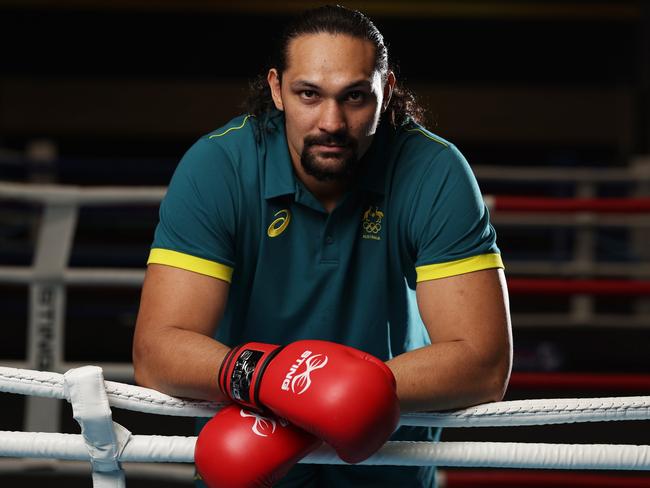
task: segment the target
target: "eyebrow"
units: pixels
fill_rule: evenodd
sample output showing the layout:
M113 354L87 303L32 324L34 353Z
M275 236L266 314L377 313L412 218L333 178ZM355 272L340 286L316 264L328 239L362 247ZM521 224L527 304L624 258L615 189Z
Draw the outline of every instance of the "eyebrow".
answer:
M305 80L298 80L291 83L290 87L295 90L296 89L306 88L311 89L319 89L320 86L312 82ZM371 88L372 84L370 81L364 79L353 82L342 89L342 91L345 91L356 88Z

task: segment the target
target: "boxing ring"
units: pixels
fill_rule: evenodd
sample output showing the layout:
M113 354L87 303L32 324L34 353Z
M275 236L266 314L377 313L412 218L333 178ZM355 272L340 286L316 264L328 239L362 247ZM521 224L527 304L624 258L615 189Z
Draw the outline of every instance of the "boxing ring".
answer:
M43 206L32 267L0 266L0 282L30 286L27 361L2 361L0 368L0 391L27 396L24 432L0 431L0 457L11 458L0 464L0 473L30 469L32 459L63 460L66 472L92 473L94 487L120 487L126 484L122 463L138 468L132 471L143 476L175 476L189 480L191 469L161 470L160 463L192 464L196 437L137 435L112 420L112 408L151 414L181 417L211 417L222 405L171 397L156 391L105 379L132 381L132 369L129 364L105 363L89 366L65 361L63 343L65 335L64 313L66 285L142 286L143 269L70 269L67 265L80 206L127 204L158 205L165 188L90 188L0 183L0 200L36 203ZM650 471L650 445L538 443L528 442L389 442L362 464L371 465L430 465L455 468L487 468L491 470L442 472L442 484L468 484L475 486L650 486L649 476L620 476L554 472L558 470L608 471ZM446 428L530 426L589 422L650 421L650 396L536 399L497 402L445 413L403 414L399 425L442 427ZM609 263L594 265L592 252L562 268L542 263L518 263L507 283L511 294L560 295L571 297L573 305L569 318L550 317L543 325L554 326L567 323L600 325L589 301L595 295L623 295L643 298L650 295L650 270L645 264ZM584 229L577 243L578 251L588 249L591 229L598 225L627 226L645 230L650 228L650 197L595 199L588 191L578 198L562 199L497 196L484 197L496 223L514 223L535 213L538 225L571 225ZM636 392L650 391L650 374L611 374L513 373L510 386L525 389L553 389L569 391L596 389ZM69 402L82 434L58 433L58 421L61 400ZM650 181L649 164L633 175L612 170L589 175L590 180L635 178ZM331 448L321 447L300 462L322 464L343 464ZM642 312L633 317L619 317L634 327L648 327L650 316ZM550 471L530 473L494 468L541 469ZM525 326L533 320L524 317L514 325ZM508 168L511 175L530 179L530 174L519 175ZM516 276L536 274L536 279ZM587 178L581 173L574 178Z
M23 458L50 458L91 462L94 486L99 488L126 486L120 462L192 463L196 437L134 435L122 426L112 421L111 407L161 415L211 417L221 406L216 403L191 401L168 396L154 390L104 380L101 367L87 366L70 370L64 374L0 367L0 391L66 400L71 403L74 415L81 428L82 434L18 432L0 432L0 456ZM567 444L488 442L425 442L389 441L376 454L359 464L380 465L466 467L608 470L650 470L650 445ZM401 415L400 425L443 427L479 427L544 425L563 423L644 420L650 419L650 395L635 397L537 400L526 400L491 403L448 413L414 413ZM323 464L344 464L332 449L325 445L299 462Z

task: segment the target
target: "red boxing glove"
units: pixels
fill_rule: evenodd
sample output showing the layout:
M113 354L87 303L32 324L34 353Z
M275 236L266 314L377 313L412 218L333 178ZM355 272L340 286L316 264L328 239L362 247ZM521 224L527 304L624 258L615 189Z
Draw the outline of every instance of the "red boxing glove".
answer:
M282 419L271 416L263 416L255 412L248 411L237 405L229 405L217 413L203 428L199 434L195 449L195 462L197 470L209 488L253 488L270 487L287 473L292 466L322 443L319 439L301 430Z
M253 342L244 344L230 351L222 363L219 374L219 384L223 393L238 403L257 409L267 408L277 415L328 442L347 463L357 463L372 455L386 442L397 426L399 419L399 407L394 376L388 367L376 357L345 345L316 340L301 340L283 347Z

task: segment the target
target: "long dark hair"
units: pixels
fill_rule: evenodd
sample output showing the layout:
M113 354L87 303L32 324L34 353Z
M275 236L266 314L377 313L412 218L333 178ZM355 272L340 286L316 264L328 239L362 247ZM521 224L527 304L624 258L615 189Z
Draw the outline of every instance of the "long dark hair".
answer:
M287 69L288 48L290 41L302 35L319 33L342 34L369 41L375 46L375 69L379 71L384 82L389 70L393 69L389 61L387 48L382 35L373 22L363 13L337 5L332 7L328 5L305 11L286 26L271 57L269 68L276 68L280 75ZM418 104L413 93L396 82L386 114L393 126L399 126L410 120L420 123L424 122L425 109ZM264 72L251 81L247 98L243 105L246 112L255 115L263 122L276 110Z

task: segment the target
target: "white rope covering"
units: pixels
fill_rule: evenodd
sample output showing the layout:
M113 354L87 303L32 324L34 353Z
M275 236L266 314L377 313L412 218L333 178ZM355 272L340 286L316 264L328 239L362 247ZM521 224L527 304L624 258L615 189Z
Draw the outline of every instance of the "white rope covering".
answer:
M485 467L518 468L568 469L585 469L650 470L650 446L591 444L575 445L561 444L486 442L415 442L393 441L387 443L374 455L360 464L369 465L386 465L419 466L430 465L448 467ZM305 458L303 462L322 464L342 464L334 452L328 448L322 448Z
M386 443L376 454L359 464L368 465L386 465L419 466L430 465L450 467L491 467L516 468L650 470L650 446L591 444L563 444L476 442L414 442L393 441ZM0 450L4 456L63 459L68 460L91 460L81 435L69 434L1 432L2 446ZM134 435L125 447L119 459L122 462L173 462L192 463L196 437ZM345 464L330 447L324 446L302 459L300 463L323 464Z
M539 399L489 403L457 411L442 413L414 413L402 414L401 425L448 427L481 427L559 424L563 423L640 420L650 419L650 396L635 396L631 397L621 397L565 399Z
M212 417L216 411L220 408L221 404L213 402L188 400L169 396L152 389L123 384L106 380L104 383L110 406L128 410L161 415L197 417ZM64 391L64 380L62 374L4 367L0 367L0 391L19 394L54 398L68 400Z
M443 427L479 427L541 425L580 422L650 420L650 396L634 396L630 397L522 400L490 403L456 411L441 413L408 413L401 416L400 425ZM212 417L222 404L213 402L188 400L169 396L151 389L108 381L104 381L110 406L134 411L174 416L203 417ZM57 373L0 367L0 391L21 394L66 399L63 384L63 375Z
M53 458L65 460L81 460L90 461L90 455L87 449L83 436L79 434L43 433L0 431L0 455L8 457ZM119 462L193 462L194 448L196 441L196 437L146 435L132 435L119 457Z

